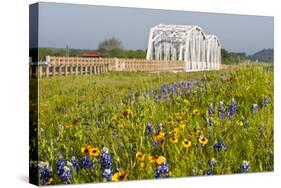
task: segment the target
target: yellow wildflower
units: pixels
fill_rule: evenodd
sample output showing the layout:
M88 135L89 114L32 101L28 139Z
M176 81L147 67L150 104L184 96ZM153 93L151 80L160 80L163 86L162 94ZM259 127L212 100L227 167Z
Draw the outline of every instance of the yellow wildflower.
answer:
M136 155L136 159L139 161L144 161L145 156L144 155L142 152L137 152Z
M171 142L175 144L176 143L178 143L178 139L176 137L172 137L170 140Z
M96 157L98 157L100 154L100 150L98 148L92 147L90 149L90 155Z
M156 159L156 163L159 165L164 163L165 161L166 163L166 158L162 156L157 156Z
M198 140L198 141L201 145L205 145L208 144L208 139L204 137L200 137Z
M190 101L186 99L183 100L183 101L185 105L189 105L190 103Z
M195 116L199 116L200 115L200 111L198 109L194 109L193 112L193 113Z
M81 147L81 150L82 154L87 155L91 154L90 153L90 150L91 146L87 146L85 147Z
M132 112L129 108L127 109L126 109L122 112L123 116L128 116L132 114Z
M192 147L191 146L191 142L186 139L185 139L182 141L182 145L186 148Z
M120 181L124 180L127 176L128 175L127 172L123 171L121 171L114 173L114 175L112 177L112 181Z

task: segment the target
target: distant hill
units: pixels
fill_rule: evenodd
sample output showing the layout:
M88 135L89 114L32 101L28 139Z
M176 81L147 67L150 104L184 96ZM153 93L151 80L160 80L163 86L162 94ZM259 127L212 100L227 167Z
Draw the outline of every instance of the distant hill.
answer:
M262 50L257 52L252 55L249 55L247 58L253 61L257 61L256 60L260 62L273 62L274 50L272 49L264 49Z

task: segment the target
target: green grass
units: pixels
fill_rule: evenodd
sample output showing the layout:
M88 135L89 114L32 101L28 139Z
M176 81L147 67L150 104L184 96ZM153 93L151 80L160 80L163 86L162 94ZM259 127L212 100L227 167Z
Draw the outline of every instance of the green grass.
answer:
M61 183L56 170L57 161L60 155L67 161L72 156L82 159L81 147L91 145L100 149L104 146L110 150L115 169L120 168L128 173L127 180L150 179L155 177L156 163L145 168L141 167L141 162L136 159L136 152L160 156L165 156L169 165L169 177L194 176L203 175L209 168L216 174L227 174L240 173L240 167L244 159L250 162L250 172L273 171L273 72L266 69L264 65L253 66L249 65L218 71L183 73L141 73L117 72L94 76L53 77L40 79L39 86L39 160L49 163L53 171L55 184ZM192 79L198 83L191 87L189 93L183 93L178 89L179 95L169 95L168 100L162 99L156 101L146 94L155 88L159 94L160 87L165 83L175 83L179 81L187 81ZM98 157L92 157L97 166L90 170L83 169L74 174L73 183L94 182L103 181ZM146 133L146 125L151 122L156 130L158 124L162 124L167 133L164 139L164 145L160 147L153 147L153 138ZM227 109L233 97L237 103L237 112L233 117L220 119L218 115L218 103L223 101ZM189 135L194 129L203 131L204 136L208 139L208 144L203 147L198 144L196 136ZM168 133L181 124L186 126L181 128L177 137L179 142L175 145L168 140L173 136ZM213 146L218 140L223 140L227 145L227 151L216 152ZM181 141L185 138L192 142L192 146L187 149L182 146ZM207 112L211 102L214 106L215 114L210 117ZM249 122L249 126L237 125L242 117ZM218 162L214 167L209 166L208 161L214 157ZM255 102L259 105L259 109L256 113L252 113L252 106ZM270 104L265 108L263 104L264 96L268 96ZM128 108L132 111L131 115L125 116L121 113ZM213 127L207 123L211 117L215 123ZM194 108L200 111L199 117L193 114ZM190 104L184 104L184 99L188 100ZM146 160L144 164L149 164Z

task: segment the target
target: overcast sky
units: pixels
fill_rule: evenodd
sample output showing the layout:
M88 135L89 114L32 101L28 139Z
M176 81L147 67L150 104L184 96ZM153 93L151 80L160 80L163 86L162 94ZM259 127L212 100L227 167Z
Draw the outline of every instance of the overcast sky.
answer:
M70 48L91 49L97 49L98 43L107 38L112 37L116 37L120 39L126 49L146 49L147 47L149 29L153 26L161 23L166 24L175 24L198 25L207 33L217 35L222 43L222 47L229 51L238 52L244 52L251 54L265 48L273 48L274 44L274 18L262 16L251 16L224 14L178 11L132 8L124 8L104 6L84 5L49 3L39 3L39 47L46 47L65 48L67 44Z

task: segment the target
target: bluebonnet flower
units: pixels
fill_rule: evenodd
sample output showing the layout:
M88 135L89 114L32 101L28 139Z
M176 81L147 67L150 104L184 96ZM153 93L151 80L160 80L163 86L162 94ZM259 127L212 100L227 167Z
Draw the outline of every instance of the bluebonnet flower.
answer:
M265 107L268 106L269 102L269 100L267 96L264 96L264 105Z
M59 175L61 179L61 182L65 184L72 183L73 183L73 179L72 168L73 166L71 162L68 162L64 160L60 157L58 161L57 168L57 172Z
M90 156L83 156L81 162L82 166L89 169L92 168L96 167L95 166L95 163L91 160Z
M223 118L224 117L225 107L223 103L224 102L220 102L219 106L218 107L218 112L219 118Z
M79 170L79 162L76 158L75 156L72 156L70 160L69 160L72 164L75 169L76 169L76 172L80 171Z
M249 126L250 124L248 120L245 120L244 123L245 126Z
M52 180L53 177L51 168L50 167L48 163L46 162L39 162L38 166L39 182L40 185L47 185L51 183L50 180Z
M215 143L214 147L218 152L219 150L219 152L223 150L226 151L227 150L227 146L221 139L220 141Z
M158 124L157 128L156 133L160 133L161 131L165 134L163 135L166 136L167 132L165 128L164 129L161 123L159 124Z
M153 143L153 147L158 147L159 143L157 141L153 141L152 145Z
M214 172L210 169L209 169L205 172L205 176L212 175L214 175Z
M109 149L105 147L104 146L101 152L100 158L100 162L102 170L102 177L108 179L106 180L110 180L112 176L114 171L112 169L113 165L111 157L111 154L109 153Z
M253 112L256 112L258 109L258 104L253 104L252 107Z
M170 84L169 87L169 91L170 93L174 93L176 90L176 86L172 84Z
M231 103L227 110L227 113L228 117L232 117L234 114L235 116L235 114L237 110L237 105L235 100L233 98L231 102Z
M240 120L239 122L238 120L239 125L243 126L243 125L247 127L248 125L249 127L249 123L250 124L248 120L246 120L243 116Z
M151 123L148 123L146 127L146 130L149 135L153 135L154 131L153 132L153 127Z
M101 111L103 107L103 105L101 104L98 105L98 110Z
M168 89L166 84L163 84L160 89L161 89L162 94L165 95L168 93Z
M207 121L210 126L214 126L214 121L212 117L210 118L208 118Z
M61 182L65 184L70 183L74 182L73 181L73 177L71 169L72 168L68 166L64 166L64 170L62 174L60 174L61 178Z
M212 167L214 167L216 165L217 161L215 158L212 158L212 159L208 161L208 164Z
M159 164L157 166L155 177L156 178L158 178L156 179L163 177L168 177L169 175L169 166L167 162L163 162L165 163Z
M250 165L248 161L244 160L241 165L240 170L241 168L241 173L245 173L249 171L250 167Z
M208 111L208 115L210 116L214 114L214 108L212 104L210 104Z
M62 174L64 170L64 166L66 165L66 161L62 159L64 158L60 157L58 160L57 167L56 169L58 174Z

